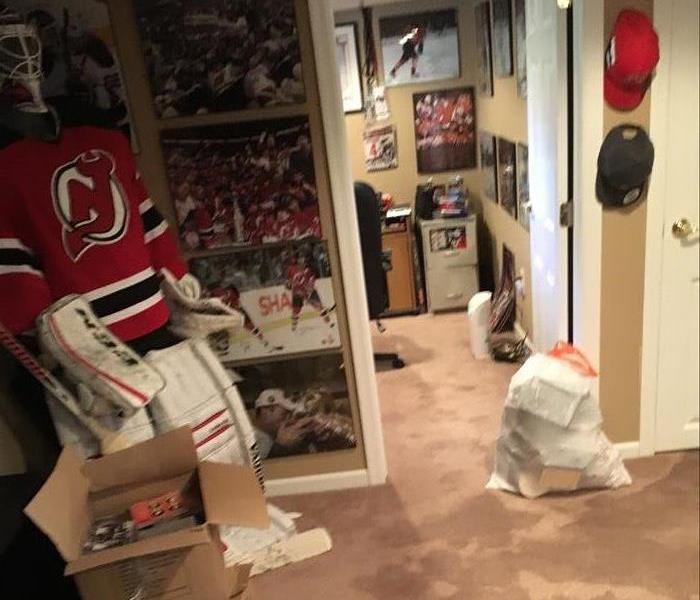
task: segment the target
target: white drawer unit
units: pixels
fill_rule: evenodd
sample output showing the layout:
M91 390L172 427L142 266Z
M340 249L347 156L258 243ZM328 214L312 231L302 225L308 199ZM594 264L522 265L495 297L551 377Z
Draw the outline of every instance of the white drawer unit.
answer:
M466 307L471 296L479 290L478 273L478 259L475 215L466 218L426 220L421 222L425 266L428 308L432 312Z

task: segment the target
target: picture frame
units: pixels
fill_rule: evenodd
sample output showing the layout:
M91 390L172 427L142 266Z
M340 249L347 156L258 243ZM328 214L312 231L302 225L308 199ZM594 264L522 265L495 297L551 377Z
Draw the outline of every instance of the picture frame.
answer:
M461 65L458 16L458 9L448 9L380 17L379 22L380 45L385 87L459 78L461 73Z
M236 362L341 348L329 255L326 241L308 240L246 250L194 257L189 262L190 270L202 284L204 297L217 298L243 315L245 322L241 331L212 334L209 341L222 362Z
M344 113L349 114L363 111L364 105L364 96L361 73L362 68L358 40L358 25L354 22L337 24L335 28L336 52L337 63L339 67Z
M498 190L499 203L516 221L518 217L518 209L516 183L516 144L506 139L499 137L497 141L498 171L499 192Z
M475 41L478 67L477 74L477 92L479 96L488 97L493 97L493 72L491 38L491 27L490 2L487 1L474 5L475 23Z
M274 106L303 104L306 98L294 0L256 0L254 13L236 0L221 0L216 3L188 3L181 0L133 0L134 12L156 116L162 119L192 115L264 108Z
M513 75L512 29L511 0L491 0L492 10L492 19L493 65L494 77L499 78L506 78Z
M413 94L415 143L418 173L434 173L453 170L477 168L476 104L473 87L461 87Z
M161 145L181 246L184 250L195 251L257 246L303 239L320 239L322 235L308 117L287 118L165 130L161 132Z
M523 227L529 232L530 230L530 218L531 210L530 206L529 187L528 144L518 143L516 150L516 160L517 164L516 169L517 174L518 220Z
M350 450L357 446L358 431L353 416L342 356L339 352L311 357L296 358L237 367L236 372L239 376L236 385L251 422L262 460L287 460L291 457ZM280 435L282 428L294 428L303 435Z
M485 197L493 202L498 203L498 188L496 139L494 135L485 131L480 131L479 136L480 158L482 190Z
M515 43L515 66L518 96L521 98L527 98L527 63L526 40L526 9L525 0L514 0L514 21Z
M363 145L365 161L365 167L368 172L372 172L398 168L398 149L395 126L390 125L383 127L366 130L363 135Z

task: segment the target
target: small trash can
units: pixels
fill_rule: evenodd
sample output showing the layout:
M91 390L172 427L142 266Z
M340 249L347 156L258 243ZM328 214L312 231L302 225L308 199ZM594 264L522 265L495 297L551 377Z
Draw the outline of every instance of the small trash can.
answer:
M491 304L492 292L485 291L476 293L471 299L468 304L469 334L471 349L475 359L481 359L489 356L488 336L489 332L489 320L491 309Z

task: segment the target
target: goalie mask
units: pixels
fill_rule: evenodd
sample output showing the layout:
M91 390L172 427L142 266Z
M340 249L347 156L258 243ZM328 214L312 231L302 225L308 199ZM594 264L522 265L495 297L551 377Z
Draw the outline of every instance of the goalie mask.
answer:
M41 94L40 87L42 78L41 59L41 43L36 31L33 27L22 22L18 15L0 5L0 89L14 99L16 108L26 112L35 113L47 113L48 109Z

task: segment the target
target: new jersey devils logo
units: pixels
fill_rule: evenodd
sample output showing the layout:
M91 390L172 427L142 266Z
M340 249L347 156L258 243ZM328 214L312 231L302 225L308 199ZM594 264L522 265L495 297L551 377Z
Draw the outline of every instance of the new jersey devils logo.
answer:
M102 150L91 150L81 154L55 171L52 178L52 196L54 209L63 226L62 236L64 249L70 258L76 263L91 246L110 244L119 241L127 231L129 212L127 200L123 187L116 175L114 158L108 153Z

